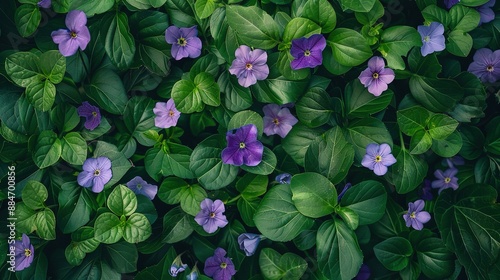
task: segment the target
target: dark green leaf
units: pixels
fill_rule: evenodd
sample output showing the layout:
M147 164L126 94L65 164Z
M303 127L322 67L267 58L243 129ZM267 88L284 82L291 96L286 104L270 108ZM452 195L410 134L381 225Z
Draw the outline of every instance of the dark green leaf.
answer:
M392 237L379 243L373 247L373 249L378 260L388 269L392 271L400 271L406 267L410 261L410 257L413 253L412 247L410 243L407 239L400 237Z

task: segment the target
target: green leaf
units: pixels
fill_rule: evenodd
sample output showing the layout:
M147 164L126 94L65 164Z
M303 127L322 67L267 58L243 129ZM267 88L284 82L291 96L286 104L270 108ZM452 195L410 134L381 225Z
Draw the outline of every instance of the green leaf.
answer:
M63 79L66 69L66 59L59 51L54 50L48 51L44 53L40 56L40 63L39 65L40 69L47 79L49 79L52 83L56 84L60 83Z
M28 85L26 89L26 96L29 102L37 109L43 111L47 111L51 109L53 104L55 100L56 90L55 86L48 80L46 80L41 82Z
M433 139L443 139L447 137L455 131L458 126L458 122L454 119L444 114L435 114L428 120L428 132Z
M372 56L372 52L368 43L366 39L359 33L351 29L343 28L337 28L330 34L327 40L327 44L332 48L333 58L337 61L342 65L347 66L356 66L364 62Z
M348 208L339 207L337 211L336 209L336 215L337 213L351 230L355 230L358 228L359 224L359 215L355 212L352 210Z
M257 210L262 199L258 198L252 198L248 199L244 197L241 197L237 202L237 207L243 221L246 225L253 227L255 227L254 217L255 213Z
M450 79L442 79L422 77L414 75L410 78L409 85L412 96L427 109L434 112L446 112L451 110L463 95L463 91L459 84L455 81Z
M132 6L137 9L144 9L144 10L152 8L158 8L165 4L166 0L126 0L126 3L130 4Z
M253 174L251 173L247 173L236 182L236 189L241 193L242 197L248 199L258 197L266 193L267 188L268 184L268 177L266 176Z
M117 12L113 17L107 31L105 42L105 50L108 55L113 63L120 69L127 69L132 64L136 50L134 38L130 32L127 15L122 12Z
M263 118L257 113L253 111L249 110L244 110L246 111L241 111L233 115L229 122L227 127L228 131L239 128L246 125L251 124L255 125L257 127L258 135L257 137L259 138L262 136L263 130Z
M74 232L89 222L93 204L95 204L94 198L90 195L88 190L78 185L76 181L71 182L67 182L62 185L58 196L59 208L57 215L58 226L64 234Z
M462 139L459 132L455 131L454 132L447 137L448 138L440 139L433 139L433 142L431 147L434 152L438 155L446 158L451 157L457 154L460 150L462 146Z
M400 110L397 111L397 121L398 125L402 132L409 136L413 136L416 132L421 131L426 129L428 123L432 113L426 109L420 106L412 106L412 107Z
M455 258L453 254L446 248L442 240L438 238L432 237L420 241L416 247L418 262L423 273L423 274L432 279L442 279L450 276L454 270L455 264L454 260Z
M128 99L122 82L119 76L111 70L106 68L98 69L91 79L91 83L89 87L89 92L88 97L95 102L96 102L99 107L113 114L120 115L124 112Z
M429 133L423 130L418 130L412 137L410 143L410 149L409 147L410 154L416 155L418 154L422 154L426 152L431 148L432 144L432 138Z
M294 71L291 67L291 62L295 59L290 52L290 48L286 46L285 50L281 51L279 54L278 60L276 66L281 74L282 74L284 78L291 80L302 80L308 78L310 74L310 69L306 68L295 70Z
M408 26L393 26L384 30L381 35L380 40L380 44L378 48L382 55L387 61L387 66L393 69L400 70L405 69L405 64L401 56L406 56L409 50L413 47L418 47L422 46L421 38L420 35L415 28Z
M215 77L219 74L219 66L218 57L211 53L199 58L198 58L189 71L189 79L194 81L197 75L201 73L209 74ZM208 77L199 76L206 79Z
M392 99L394 94L391 90L387 90L381 95L377 97L370 93L368 91L359 81L359 78L350 83L346 86L345 95L345 104L346 110L348 117L352 118L359 117L366 117L372 114L380 112L388 107Z
M293 39L312 36L313 34L317 34L321 33L321 27L319 26L313 21L306 18L297 17L292 19L288 23L285 27L283 35L283 43L291 43Z
M405 224L405 222L402 218L402 214L405 210L398 204L394 200L389 197L386 204L385 213L380 220L373 224L370 228L375 235L383 239L387 239L391 237L397 236L404 232L408 232L409 231Z
M348 9L357 12L367 12L371 10L375 2L375 0L340 0L340 3L344 11Z
M317 218L333 213L337 204L337 192L334 185L325 177L316 173L304 173L293 176L290 185L292 192L292 200L295 206L300 213L308 217Z
M48 193L46 187L42 183L34 181L28 181L28 182L22 191L22 199L26 206L34 210L40 209L45 207L44 203L48 197Z
M410 243L407 239L400 237L392 237L379 243L373 247L373 249L377 258L384 266L386 268L392 271L400 271L408 265L410 258L413 253L412 247Z
M442 72L442 67L437 58L437 56L435 53L429 54L424 57L421 54L420 50L416 48L413 48L408 57L408 62L410 71L417 75L426 77L431 78L437 78L438 74Z
M296 110L298 119L303 123L310 127L317 127L322 125L328 122L332 116L334 111L333 106L330 101L331 99L329 95L326 91L322 89L317 87L313 87L307 91L303 97L296 104Z
M125 186L120 184L120 185L116 186L113 190L108 197L107 202L107 206L112 212L118 216L130 216L136 211L137 207L137 199L135 193L129 188Z
M389 167L389 171L386 177L395 185L397 193L403 194L407 193L415 189L419 185L423 182L423 180L427 174L428 168L426 161L416 156L411 154L405 150L401 150L396 153L396 149L392 152L396 154L396 158L397 162L393 165Z
M99 14L104 13L112 8L116 1L112 0L73 0L69 5L68 11L71 10L80 10L85 12L88 17L91 17L95 15L95 14Z
M471 36L467 33L460 30L454 30L448 34L448 42L446 45L446 50L452 54L461 57L467 57L472 49L473 44L473 40Z
M183 211L190 215L195 216L199 213L201 209L200 205L203 200L208 197L207 193L202 187L197 184L191 185L183 189L180 196L180 205Z
M185 239L193 232L190 220L194 218L187 214L179 207L176 207L171 210L167 212L163 219L163 223L162 242L167 243L175 243Z
M41 13L39 9L36 5L28 4L23 4L17 8L15 14L14 18L16 27L22 37L27 37L33 34L37 29L40 23L42 17Z
M310 128L300 123L294 125L292 129L282 141L283 148L292 158L298 165L304 166L306 152L315 139L323 133L323 130L318 128Z
M36 53L28 52L18 52L10 55L5 59L5 70L14 83L22 87L26 87L32 84L37 84L41 82L43 76L40 72L39 67L39 58Z
M83 165L83 164L87 157L87 144L85 140L78 132L70 132L63 137L61 141L61 158L67 162L74 165Z
M479 128L475 126L466 125L462 124L458 130L461 136L463 145L459 153L461 156L468 160L474 160L481 156L483 149L485 138L482 132Z
M335 11L331 4L326 0L310 0L305 3L302 12L299 16L312 20L320 26L322 30L322 33L330 33L335 28L337 20Z
M219 77L219 79L217 80L221 93L225 93L224 104L228 109L232 111L237 112L247 109L251 106L253 102L251 93L249 88L245 88L239 85L235 77L225 70Z
M125 125L130 134L140 143L145 146L149 146L154 145L155 141L149 139L143 134L151 129L155 129L154 120L155 115L153 111L155 104L154 100L144 96L133 96L128 102L125 109L124 115L124 119Z
M72 241L66 248L65 253L66 259L70 264L75 265L80 265L87 253L91 253L98 247L99 243L94 237L94 228L86 226L80 228L76 231L71 234Z
M379 182L371 180L367 180L357 184L348 189L340 201L340 205L344 208L352 210L359 216L359 225L365 225L372 224L381 219L385 212L387 198L387 194L383 185Z
M112 244L118 242L122 238L123 234L123 226L119 218L114 214L109 212L105 212L98 216L95 222L94 226L95 230L95 234L94 238L102 243L108 244Z
M151 224L150 223L145 215L140 213L133 213L127 220L123 228L123 236L124 240L132 244L142 242L151 236L152 232Z
M445 29L449 26L450 20L451 19L449 13L445 10L436 6L434 1L434 4L430 5L429 5L422 10L422 14L426 22L438 22L442 24L445 28Z
M169 153L160 148L152 148L147 151L145 157L145 167L148 174L158 182L164 176L174 175L182 178L186 178L190 179L194 177L192 170L189 166L190 164L190 158L192 151L188 147L173 143L169 143L167 147L171 148Z
M168 204L172 205L180 203L180 201L184 191L184 189L191 186L186 182L180 178L176 177L168 177L163 180L160 186L158 193L158 198L162 201Z
M281 76L276 78L268 78L262 81L258 81L255 85L252 86L252 91L255 97L259 102L266 103L272 103L281 105L292 102L296 102L306 89L308 84L308 80L302 80L298 81L292 80L288 80Z
M218 7L214 12L210 18L210 32L212 36L215 40L215 45L220 54L226 62L230 63L234 60L235 56L235 50L239 47L240 43L237 36L236 32L229 26L226 16L226 10L222 7Z
M236 270L240 270L241 264L245 258L245 255L241 249L238 243L238 237L242 234L246 232L245 227L237 220L233 220L226 226L221 230L221 234L218 239L217 246L222 248L226 248L228 257L230 255Z
M172 98L173 98L177 108L180 112L188 114L195 112L199 112L203 110L204 106L200 92L197 88L195 83L189 80L178 80L174 85L172 89Z
M497 124L500 119L498 116L490 120L486 126L486 130L485 145L487 151L497 155L500 155L500 130Z
M455 5L449 10L450 22L450 26L449 26L452 31L459 30L463 32L467 32L471 31L476 28L479 24L480 16L479 12L472 8L466 7L462 5Z
M473 118L480 118L484 117L484 113L483 109L486 104L486 93L483 86L481 81L474 74L467 72L461 72L455 79L460 85L464 91L464 96L449 114L459 122L471 122Z
M58 129L63 132L68 132L72 130L77 126L80 121L80 117L78 116L77 109L70 105L63 104L56 105L51 111L50 114L50 121L55 124Z
M268 175L272 173L275 169L277 163L277 159L275 154L268 148L264 146L262 161L256 166L249 166L243 165L242 164L241 169L246 171L250 173L262 175Z
M376 2L375 0L373 6L369 11L363 12L355 12L355 16L359 23L370 26L374 25L377 21L379 19L383 17L384 15L384 8L381 2L376 0Z
M216 5L215 0L197 0L195 4L195 11L198 17L201 19L207 18L212 15L212 14L216 8Z
M53 165L58 162L61 155L62 150L61 146L61 142L53 131L46 130L41 132L37 139L37 143L34 149L34 152L32 158L36 165L41 169Z
M135 244L128 244L122 241L117 243L104 246L103 251L104 258L109 261L109 263L113 270L120 273L131 273L137 271L138 252Z
M118 151L117 147L112 144L107 143L102 141L98 141L96 147L94 151L94 157L96 158L102 156L109 158L111 161L112 179L104 186L111 186L115 184L126 174L128 170L132 167L130 161L119 151Z
M15 212L17 220L16 221L16 230L27 234L31 233L36 230L36 227L35 220L37 212L36 212L22 202L16 204L16 212Z
M217 123L215 121L212 117L208 110L205 110L199 113L194 113L190 115L189 124L191 131L195 136L198 136L201 132L205 131L207 127L211 127L216 126Z
M266 279L274 280L285 279L296 280L301 279L307 268L308 264L304 259L293 253L285 253L283 256L276 251L270 248L263 248L259 256L259 266L262 273Z
M351 143L354 149L355 155L355 159L360 162L366 153L366 147L371 143L386 143L390 146L393 146L393 141L388 129L383 122L378 119L374 118L365 118L361 119L358 119L350 122L348 126L343 130L349 143Z
M55 216L52 210L48 208L46 208L36 213L34 221L36 228L37 235L41 238L45 240L56 240L56 231L55 233L56 221Z
M215 81L213 76L207 72L203 72L196 75L194 79L194 83L196 87L195 92L196 90L200 96L201 94L201 99L204 104L211 106L220 106L220 90L218 85Z

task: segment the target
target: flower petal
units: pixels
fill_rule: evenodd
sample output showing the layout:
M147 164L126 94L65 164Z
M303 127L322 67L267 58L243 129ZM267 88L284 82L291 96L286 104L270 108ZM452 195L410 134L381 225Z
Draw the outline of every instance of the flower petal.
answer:
M86 14L82 11L78 10L75 10L71 11L66 15L65 22L66 25L69 30L78 33L82 27L84 27L87 23L87 18Z

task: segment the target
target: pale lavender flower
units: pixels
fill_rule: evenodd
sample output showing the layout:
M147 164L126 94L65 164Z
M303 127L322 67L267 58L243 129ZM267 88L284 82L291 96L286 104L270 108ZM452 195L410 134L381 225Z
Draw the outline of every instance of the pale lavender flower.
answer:
M493 83L500 79L500 49L493 52L489 49L485 48L480 48L482 49L477 50L473 57L473 62L469 66L467 71L477 76L483 83L486 82Z
M238 166L244 165L251 166L257 166L261 162L264 148L263 144L257 140L257 127L252 123L231 131L228 131L226 135L227 147L223 150L221 155L223 163Z
M89 30L86 25L87 21L87 17L83 11L73 10L68 13L66 17L65 22L67 29L60 29L51 33L52 38L54 43L58 44L59 50L62 55L66 57L73 55L80 49L84 51L90 40L90 34Z
M407 227L412 227L417 230L422 230L423 228L423 224L428 222L431 218L430 214L426 211L423 211L425 204L426 203L422 200L416 200L418 201L408 203L408 208L409 206L408 212L403 215Z
M384 91L388 89L388 85L394 80L395 76L394 71L389 68L385 68L385 63L382 57L374 56L368 62L368 68L361 72L358 78L363 85L367 88L369 92L375 96L380 96Z
M105 184L109 182L112 177L111 162L109 158L105 157L100 157L96 158L90 158L86 159L83 165L83 171L78 174L77 180L79 185L86 188L92 187L92 191L95 193L100 193L103 189Z
M277 175L275 178L276 181L281 184L289 184L291 183L292 175L291 175L287 173L284 173Z
M90 103L86 101L82 103L82 105L77 108L77 112L80 117L85 117L86 120L84 125L86 129L91 130L91 131L98 127L101 121L101 116L99 108L90 104Z
M204 273L208 276L215 280L230 280L236 272L234 265L231 259L225 256L227 252L221 248L217 248L214 253L214 256L208 258L205 262Z
M444 27L441 23L437 22L431 22L430 26L422 25L418 26L417 29L421 36L423 44L421 48L421 53L423 57L434 52L443 50L446 48L445 43L444 31Z
M188 268L188 265L183 263L182 264L181 255L183 254L179 254L174 260L170 267L169 274L173 277L177 277L178 273L180 273L184 271Z
M437 188L439 189L438 194L439 194L445 189L451 188L454 190L458 189L459 185L458 184L458 178L454 176L459 172L456 168L450 168L445 171L437 170L433 173L437 179L431 183L432 188Z
M156 115L154 120L155 122L155 126L161 128L168 128L174 126L176 126L181 114L176 108L174 101L171 97L167 102L157 102L153 111Z
M290 51L291 54L294 58L290 65L293 70L296 70L304 68L313 68L317 66L322 64L322 52L326 46L326 41L323 35L319 34L315 34L307 38L304 37L292 40L292 45Z
M262 239L262 235L249 233L243 233L238 236L238 243L240 247L240 249L244 251L246 256L250 256L254 254L258 246L258 245Z
M489 1L482 5L478 7L476 7L476 9L479 13L480 14L480 18L479 25L483 25L481 24L486 23L493 21L495 17L495 12L491 9L494 7L496 0L489 0Z
M291 114L289 109L275 104L268 104L263 107L263 111L265 115L263 118L264 127L263 132L268 136L278 134L281 138L285 138L292 128L299 120Z
M372 143L366 146L366 153L363 158L361 164L365 167L370 168L368 169L373 170L376 175L381 176L385 174L389 169L386 167L393 165L397 161L391 153L391 149L389 145L385 143L379 145L375 143Z
M175 26L171 26L166 29L165 35L165 39L167 43L172 44L171 54L175 60L179 60L186 57L195 58L199 57L201 53L202 46L202 42L197 36L197 26L193 26L189 28L179 28Z
M131 189L134 193L139 195L143 195L147 197L151 200L153 200L156 195L158 190L158 186L151 184L149 184L145 181L139 176L137 176L133 178L133 179L126 183L126 186Z
M228 223L227 217L223 214L225 210L224 204L221 200L217 200L213 201L209 198L205 198L200 205L201 209L199 213L194 218L197 223L208 233L214 233L219 227L221 228L225 227Z
M269 73L269 68L266 63L267 61L267 53L263 50L259 49L255 49L252 51L247 45L242 45L236 49L235 54L235 58L232 63L229 69L229 72L234 75L238 78L238 82L241 86L245 87L249 87L257 82L257 80L262 80L266 79Z
M453 6L460 2L460 0L444 0L444 3L447 9L449 9Z
M24 270L26 268L30 266L34 258L34 248L30 241L30 239L27 235L23 233L22 236L22 240L16 240L14 245L15 249L15 270L18 271Z
M51 0L42 0L40 1L36 4L40 7L45 8L47 9L51 7Z

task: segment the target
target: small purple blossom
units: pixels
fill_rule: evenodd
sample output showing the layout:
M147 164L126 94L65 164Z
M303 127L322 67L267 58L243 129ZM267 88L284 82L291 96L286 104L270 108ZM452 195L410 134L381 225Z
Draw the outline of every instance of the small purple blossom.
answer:
M473 57L473 62L469 66L467 71L475 75L483 82L494 83L500 79L500 49L493 52L489 49L485 48L480 48L482 49L477 50Z
M22 236L22 240L16 240L14 245L15 249L15 270L18 271L24 270L26 268L30 266L34 258L34 248L30 241L30 239L27 235L23 233Z
M366 153L363 158L361 164L365 167L370 168L368 169L373 170L376 175L381 176L385 174L388 170L387 167L392 165L397 162L393 155L391 153L391 149L389 145L385 143L379 145L375 143L372 143L366 146Z
M456 168L450 168L445 171L437 170L433 173L437 179L437 180L433 181L431 186L433 187L431 188L437 188L439 189L438 194L439 194L445 189L451 188L454 190L458 189L459 185L458 184L458 178L454 176L459 172Z
M155 122L155 126L161 128L168 128L174 126L176 126L181 114L176 108L174 101L171 97L167 102L157 102L153 110L156 116L154 120Z
M51 7L51 0L42 0L40 1L36 4L40 7L45 8L47 9Z
M90 104L89 102L85 101L77 108L77 112L80 117L85 117L85 125L84 123L85 128L91 131L98 127L101 121L101 116L99 108Z
M156 195L158 190L158 186L151 184L149 184L145 181L139 176L137 176L133 178L133 179L126 183L126 186L132 190L135 194L139 195L143 195L147 197L151 200L153 200Z
M460 2L460 0L444 0L444 4L447 9L449 9L453 6Z
M385 63L382 57L374 56L368 62L368 68L361 72L358 78L363 85L367 88L369 92L375 96L380 96L384 91L388 89L388 85L394 80L395 76L394 71L389 68L385 68Z
M100 193L103 189L105 184L109 182L112 177L111 162L109 158L105 157L100 157L96 158L90 158L86 159L83 165L83 171L78 174L77 180L79 185L86 188L92 187L92 191L95 193Z
M214 253L214 256L208 258L205 262L204 273L208 276L215 280L230 280L236 272L234 265L231 259L225 256L227 252L221 248L217 248Z
M307 38L304 37L292 40L292 45L290 50L291 54L294 58L290 65L293 70L296 70L304 68L313 68L317 66L322 64L322 52L326 46L326 41L323 35L319 34L315 34Z
M179 60L186 57L195 58L199 57L201 53L202 46L202 42L197 36L198 32L197 30L197 26L193 26L189 28L179 28L175 26L171 26L166 29L165 35L165 39L167 43L172 44L171 54L175 60Z
M239 84L244 87L248 87L255 84L258 80L262 80L266 79L269 73L269 68L266 63L267 63L267 53L263 50L259 49L255 49L252 51L249 47L245 45L241 45L236 49L235 54L235 58L230 66L229 71L232 75L236 75Z
M420 192L420 197L424 200L432 200L434 196L433 197L431 185L431 181L425 178L424 183Z
M268 136L278 134L281 138L285 138L292 128L299 120L291 114L289 109L275 104L268 104L263 107L263 111L265 115L263 118L264 127L263 132Z
M87 18L84 12L79 10L73 10L68 13L66 17L65 22L67 29L60 29L51 33L52 38L54 43L59 45L59 50L62 55L66 57L74 55L79 48L84 51L90 40L90 34L89 30L86 25L87 21Z
M476 8L480 15L480 20L478 25L482 25L483 23L487 23L493 21L495 17L495 14L493 10L492 9L494 6L496 2L496 0L489 0L489 1L482 5Z
M338 196L338 200L339 202L350 187L351 189L352 184L350 183L346 183L344 187L340 194Z
M283 173L276 176L275 179L279 184L289 184L291 183L292 175L287 173Z
M417 29L421 36L423 44L421 48L421 53L423 57L434 52L443 50L446 48L445 43L444 31L444 27L441 23L437 22L431 22L430 26L422 25L418 26Z
M262 239L262 235L249 233L244 233L238 236L238 243L240 247L240 249L244 251L246 256L250 256L254 254L258 246L258 245Z
M357 275L354 279L355 280L367 280L369 279L371 275L371 271L368 265L367 265L363 263Z
M249 124L232 131L227 132L226 137L227 143L227 147L223 150L221 155L223 163L238 166L244 165L251 166L257 166L261 162L264 148L263 144L257 140L257 127L253 124Z
M220 200L213 201L209 198L205 198L200 205L201 209L199 213L194 218L197 223L208 233L214 233L219 227L221 228L225 227L228 223L227 217L223 214L225 211L224 203Z
M423 200L416 200L418 201L408 203L408 208L409 206L408 212L403 215L407 227L412 227L416 230L422 230L423 228L423 224L428 222L431 218L430 214L426 211L421 211L424 209L425 203Z
M184 271L188 268L188 265L182 263L181 256L183 254L179 254L174 260L170 267L169 274L173 277L177 277L178 273L180 273Z
M456 164L456 166L460 166L465 164L465 162L464 158L458 155L457 155L450 158L446 158L446 162L449 168L454 168Z

